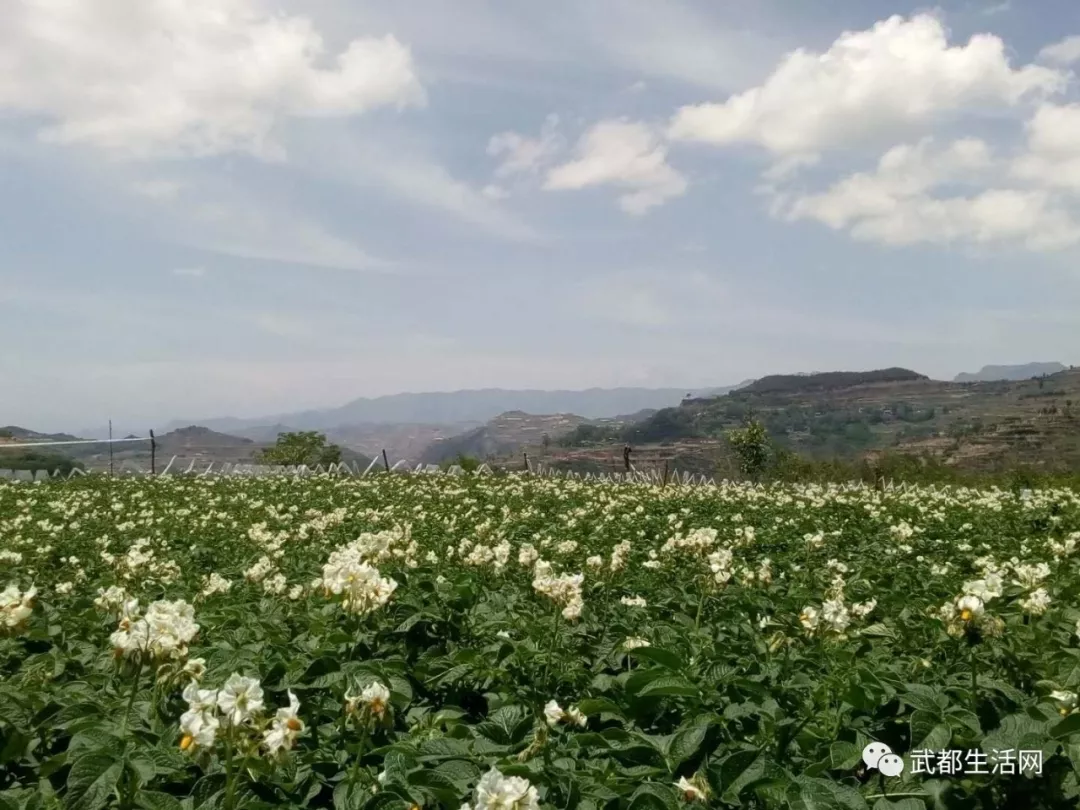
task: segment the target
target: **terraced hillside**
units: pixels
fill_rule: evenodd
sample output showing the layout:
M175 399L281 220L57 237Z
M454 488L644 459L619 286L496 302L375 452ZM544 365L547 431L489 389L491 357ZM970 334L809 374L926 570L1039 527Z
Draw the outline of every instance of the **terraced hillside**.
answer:
M629 427L598 432L578 430L561 441L562 447L545 455L551 464L579 469L620 458L623 443L633 444L638 464L667 462L684 470L710 463L722 469L729 457L722 437L750 415L762 421L778 444L810 458L860 458L886 450L937 455L947 463L969 468L994 468L1021 463L1055 470L1080 468L1080 370L1069 370L1033 380L965 383L935 381L905 370L894 369L861 376L815 375L765 378L745 389L714 398L688 400Z

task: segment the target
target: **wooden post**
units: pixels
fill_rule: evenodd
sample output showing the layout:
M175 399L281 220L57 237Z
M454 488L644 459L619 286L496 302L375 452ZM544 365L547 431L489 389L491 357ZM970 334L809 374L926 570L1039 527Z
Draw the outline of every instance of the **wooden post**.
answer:
M667 482L669 473L668 466L668 461L666 458L664 462L663 477L663 481L662 486L666 487Z
M113 450L113 441L112 422L110 418L109 423L109 472L111 478L114 473Z
M531 472L528 455L527 451L523 453L525 469L526 472Z
M156 442L153 430L150 430L151 463L151 476L156 475Z
M384 463L385 470L389 473L390 469L386 452L384 448L382 451L382 456Z

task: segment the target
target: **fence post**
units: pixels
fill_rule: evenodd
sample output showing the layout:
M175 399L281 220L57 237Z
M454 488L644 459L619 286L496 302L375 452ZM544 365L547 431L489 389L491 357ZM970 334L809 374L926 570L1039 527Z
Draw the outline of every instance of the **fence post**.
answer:
M382 456L384 463L384 465L386 472L390 472L390 467L385 449L382 449Z
M150 429L151 463L151 476L156 475L156 443L154 431Z

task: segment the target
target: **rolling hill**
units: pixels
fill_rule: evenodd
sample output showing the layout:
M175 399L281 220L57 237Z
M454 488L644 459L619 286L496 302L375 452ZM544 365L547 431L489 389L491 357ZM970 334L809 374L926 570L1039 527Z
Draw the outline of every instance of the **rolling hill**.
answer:
M621 447L626 441L634 446L637 465L668 463L681 469L722 468L732 462L724 435L750 415L762 422L777 443L805 457L857 459L887 450L916 454L929 453L952 465L969 469L999 469L1012 465L1030 465L1051 471L1080 468L1080 370L1069 370L1035 380L962 383L936 381L906 369L889 370L766 377L745 388L719 397L688 399L678 407L662 409L642 422L592 435L581 426L541 456L554 465L585 469L621 467Z
M1037 362L1019 365L986 365L979 372L971 373L960 373L954 378L954 382L982 382L1004 380L1024 380L1065 371L1068 367L1058 362Z
M360 398L336 408L245 419L229 417L194 420L199 424L217 431L234 434L271 425L288 425L292 429L330 431L345 426L387 424L450 425L475 427L509 411L544 414L573 413L586 418L599 418L676 405L692 388L625 388L607 389L595 388L582 391L562 391L489 389L426 393L405 393L373 398ZM727 392L734 387L698 389L699 395L715 395ZM191 424L193 420L172 421L165 429L172 430Z

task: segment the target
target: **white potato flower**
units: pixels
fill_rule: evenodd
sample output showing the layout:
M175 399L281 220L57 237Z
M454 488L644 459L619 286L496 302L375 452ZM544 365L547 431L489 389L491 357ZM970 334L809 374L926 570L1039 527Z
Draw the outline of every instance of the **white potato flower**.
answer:
M539 806L538 790L522 777L506 777L493 766L481 779L474 792L475 798L472 810L538 810Z
M1050 693L1050 698L1057 704L1059 713L1063 716L1073 713L1077 710L1080 699L1076 693L1070 691L1056 690Z
M303 732L305 725L298 715L299 702L294 693L288 691L289 706L278 709L270 726L263 734L263 743L269 756L274 757L292 748L299 734Z
M33 602L38 590L32 586L25 591L21 591L15 583L10 583L0 594L0 630L10 634L21 630L33 613Z
M1045 588L1040 587L1033 591L1019 603L1024 612L1034 616L1039 616L1044 614L1047 610L1051 602L1051 598Z
M259 680L234 673L229 678L219 692L217 698L217 704L223 714L228 725L237 726L250 721L264 709L263 692Z

